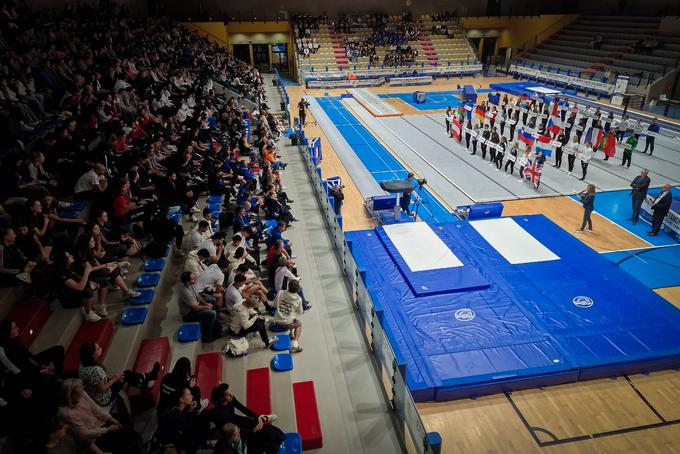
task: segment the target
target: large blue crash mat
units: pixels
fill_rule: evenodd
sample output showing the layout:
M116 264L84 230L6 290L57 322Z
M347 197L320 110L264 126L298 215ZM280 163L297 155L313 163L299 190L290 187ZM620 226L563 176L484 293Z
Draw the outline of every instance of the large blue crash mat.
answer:
M435 294L416 294L411 286L425 281L414 275L423 272L406 246L397 247L374 230L347 232L348 243L375 306L376 314L396 355L406 362L406 381L416 401L448 400L506 391L680 366L680 310L543 216L535 215L492 220L464 221L429 225L460 263L456 270L445 267L424 271L439 288ZM462 289L468 282L466 275L477 279L478 274L489 287ZM447 290L445 282L457 283Z

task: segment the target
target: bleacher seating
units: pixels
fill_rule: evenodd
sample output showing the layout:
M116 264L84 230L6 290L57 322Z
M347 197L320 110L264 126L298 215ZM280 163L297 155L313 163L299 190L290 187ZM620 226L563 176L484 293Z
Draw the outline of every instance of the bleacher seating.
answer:
M139 373L145 373L152 369L156 361L161 364L161 371L154 385L151 389L142 392L137 388L131 387L127 390L133 413L138 413L153 407L157 404L160 393L161 382L163 374L167 367L170 355L170 345L167 337L146 339L141 342L134 365L132 370Z
M449 64L472 63L475 58L459 24L453 21L445 22L449 27L456 30L455 37L451 38L441 35L432 35L430 31L434 22L429 15L419 17L420 25L420 33L417 39L408 43L419 52L414 62L403 66L445 66ZM321 23L318 32L315 37L320 46L319 51L307 58L299 57L301 71L307 71L313 68L317 71L349 69L365 70L370 66L367 57L361 57L355 62L350 62L347 58L344 42L344 38L357 37L363 40L371 35L372 29L365 24L353 26L351 33L341 33L331 29L329 23ZM387 49L387 46L378 46L375 50L380 63L371 67L381 67ZM402 16L389 16L389 25L399 21Z
M221 383L222 379L222 358L220 352L213 352L200 354L196 357L195 372L197 384L200 389L207 390L211 390ZM209 408L213 405L211 401Z
M253 369L247 371L246 391L246 406L259 415L266 415L271 413L271 388L269 368L259 368Z
M20 338L23 345L29 346L38 334L41 329L45 324L50 315L50 311L48 302L44 300L38 300L34 301L26 301L15 304L7 318L14 321L21 328Z
M637 75L636 82L641 81L654 80L674 68L680 56L680 35L659 35L660 17L582 16L533 48L524 51L516 58L515 62L538 66L549 67L554 71L558 68L563 72L570 70L574 76L580 73L581 77L614 82L617 74ZM649 54L634 51L633 45L636 41L647 37L655 38L660 45ZM597 35L602 36L602 43L594 49L591 43Z
M302 438L303 450L318 449L323 448L323 439L319 415L313 381L302 382L294 383L293 387L296 417L298 430Z
M93 342L97 343L103 351L102 355L105 355L113 337L113 325L110 319L105 319L92 323L83 323L77 333L75 337L66 351L64 362L64 370L69 372L78 371L80 364L80 350L82 345L86 343Z

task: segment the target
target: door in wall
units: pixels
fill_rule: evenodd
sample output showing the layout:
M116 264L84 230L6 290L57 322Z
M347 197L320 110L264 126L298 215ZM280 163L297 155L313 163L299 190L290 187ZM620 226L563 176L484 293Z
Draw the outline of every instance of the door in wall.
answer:
M277 68L281 72L288 72L288 60L287 43L277 43L272 45L272 66Z
M270 44L253 44L253 56L254 60L253 64L260 70L269 70L270 64L269 48Z
M241 60L249 64L252 63L250 57L250 53L249 44L233 44L233 51L235 59Z

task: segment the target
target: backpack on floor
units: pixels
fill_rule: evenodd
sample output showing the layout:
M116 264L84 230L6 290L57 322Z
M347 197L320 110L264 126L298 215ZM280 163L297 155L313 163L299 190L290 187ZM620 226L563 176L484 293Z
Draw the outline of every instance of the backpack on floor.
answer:
M223 349L223 353L230 356L235 357L243 356L248 354L249 344L248 340L244 337L239 338L234 338L230 339Z

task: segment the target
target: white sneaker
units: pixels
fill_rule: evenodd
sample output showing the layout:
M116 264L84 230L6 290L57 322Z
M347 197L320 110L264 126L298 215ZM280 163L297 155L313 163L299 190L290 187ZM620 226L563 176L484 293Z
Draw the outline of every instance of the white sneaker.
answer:
M23 282L28 284L32 284L32 280L29 272L22 272L16 275L17 279Z
M96 314L102 318L106 318L110 315L109 314L105 305L94 305L93 309Z
M260 421L264 423L272 423L278 420L278 416L275 414L270 414L268 415L261 415L259 418Z
M128 298L135 298L141 296L141 293L134 290L128 290L128 291L125 296Z
M198 222L199 220L197 216L196 218L196 216L192 214L190 217L190 222Z
M578 230L574 233L579 233L577 234L583 233L583 231L579 229L580 230Z
M92 310L91 311L86 313L84 308L83 307L82 311L85 321L90 322L96 322L101 320L101 317L99 316Z
M206 398L202 399L201 399L199 403L200 407L198 411L199 414L206 409L209 405L209 400Z
M198 213L202 211L194 205L194 206L190 208L190 213Z

